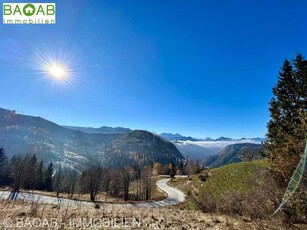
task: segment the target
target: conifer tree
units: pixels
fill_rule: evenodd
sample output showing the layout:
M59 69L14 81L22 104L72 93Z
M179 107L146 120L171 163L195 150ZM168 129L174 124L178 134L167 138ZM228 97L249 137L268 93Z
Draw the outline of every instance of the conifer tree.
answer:
M23 184L24 189L35 189L37 186L37 175L38 165L37 158L35 154L31 156L29 154L24 157L26 157L30 159L26 161L28 162L25 169L25 179L24 186Z
M288 180L293 172L303 152L306 137L307 127L307 62L301 55L297 55L296 59L291 62L286 59L279 73L278 81L273 90L273 97L270 103L270 114L271 118L267 125L268 130L267 135L267 141L265 144L266 152L266 156L272 164L274 170L280 173L286 181Z
M0 186L3 185L8 185L9 183L9 174L8 170L9 170L8 164L8 160L4 149L2 148L0 148Z
M54 176L53 184L54 189L56 192L57 198L59 195L61 191L62 193L63 187L63 180L64 176L63 174L61 165L58 165L58 169Z
M44 189L44 165L43 160L41 160L38 165L37 170L37 176L36 189L40 190Z
M44 178L44 188L48 191L52 191L53 187L52 182L52 178L54 170L53 168L53 164L54 163L50 162L46 170L45 169Z
M5 163L7 160L7 158L5 152L3 148L0 148L0 173L4 170L2 170L4 167Z
M13 186L13 190L14 192L18 192L24 185L27 177L27 173L26 170L29 164L29 159L30 159L28 154L26 155L22 155L18 154L20 155L15 155L11 158L10 162L10 166L13 182L14 180Z

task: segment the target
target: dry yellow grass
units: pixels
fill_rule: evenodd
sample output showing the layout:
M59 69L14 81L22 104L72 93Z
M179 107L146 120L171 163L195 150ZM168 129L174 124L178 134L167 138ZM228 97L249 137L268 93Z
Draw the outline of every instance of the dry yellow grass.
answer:
M245 221L239 218L230 217L223 215L201 213L200 211L182 210L178 207L150 208L140 208L108 207L83 206L67 206L47 205L40 204L33 202L28 203L22 202L0 201L0 229L92 229L176 229L236 229L240 230L261 229L287 229L279 224L271 221L257 223Z

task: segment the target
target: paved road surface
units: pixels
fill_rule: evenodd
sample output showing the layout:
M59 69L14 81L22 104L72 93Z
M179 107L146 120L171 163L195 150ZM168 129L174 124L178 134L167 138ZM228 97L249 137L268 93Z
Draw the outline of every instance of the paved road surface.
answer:
M100 203L101 206L108 206L131 207L161 207L169 205L175 205L180 203L185 200L185 195L179 190L175 188L171 187L165 184L171 179L168 178L159 180L157 183L158 188L162 190L168 194L168 197L163 200L159 201L149 202L138 202L132 203L134 202L116 203ZM47 204L71 205L92 205L92 202L80 201L62 198L59 198L42 195L27 193L18 193L16 200L22 200L32 202L37 202ZM6 191L0 191L0 199L8 199L10 192Z

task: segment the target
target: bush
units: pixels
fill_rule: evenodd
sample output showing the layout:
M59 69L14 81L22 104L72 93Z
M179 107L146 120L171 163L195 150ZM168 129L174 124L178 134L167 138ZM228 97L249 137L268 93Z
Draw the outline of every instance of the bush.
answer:
M194 196L192 199L195 204L201 211L206 212L217 212L217 203L215 202L213 194L207 191L205 191L201 190L199 196L197 200ZM202 202L199 202L200 201Z
M284 209L284 214L285 212L286 217L290 222L295 223L299 223L306 224L307 222L307 193L306 188L301 188L298 192L293 195L288 204Z

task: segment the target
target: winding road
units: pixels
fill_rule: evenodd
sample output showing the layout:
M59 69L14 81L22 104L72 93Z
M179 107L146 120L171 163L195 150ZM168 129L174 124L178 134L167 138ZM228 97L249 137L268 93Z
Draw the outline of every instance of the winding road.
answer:
M138 207L142 208L147 207L161 207L169 205L177 205L185 200L185 194L179 190L175 188L168 186L167 183L171 178L167 178L163 179L157 181L156 184L159 189L167 193L168 197L160 201L142 202L135 202L115 203L108 202L98 203L102 206L109 206L130 207ZM37 202L45 204L66 205L76 205L80 206L85 205L92 205L92 202L81 201L63 198L58 198L49 196L30 193L25 193L21 192L23 193L18 193L17 200L22 200L30 202ZM0 199L8 199L10 195L10 191L0 191Z

